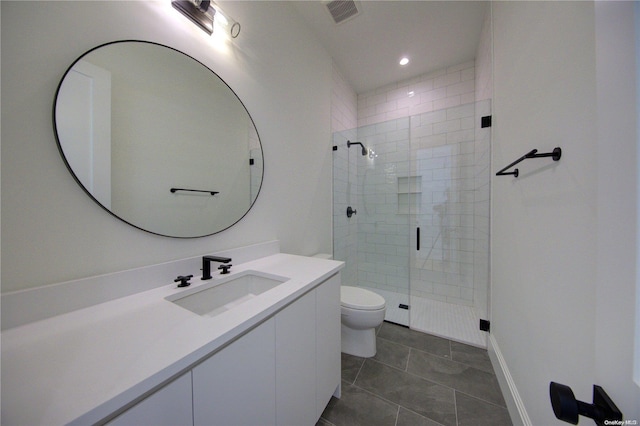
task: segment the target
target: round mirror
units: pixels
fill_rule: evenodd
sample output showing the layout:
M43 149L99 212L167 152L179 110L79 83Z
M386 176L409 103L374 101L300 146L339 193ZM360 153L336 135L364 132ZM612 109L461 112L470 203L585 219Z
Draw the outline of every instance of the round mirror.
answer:
M263 154L257 130L244 105L230 87L211 70L195 59L170 47L143 41L118 41L96 47L78 58L65 73L57 90L54 108L54 128L60 152L68 168L81 187L98 203L112 214L131 225L152 233L171 237L188 238L210 235L232 226L248 212L258 195L263 178Z

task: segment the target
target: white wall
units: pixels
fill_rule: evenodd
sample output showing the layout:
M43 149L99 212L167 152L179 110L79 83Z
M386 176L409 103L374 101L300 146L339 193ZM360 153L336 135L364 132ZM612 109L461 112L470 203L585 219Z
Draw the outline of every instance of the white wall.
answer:
M636 327L635 334L636 338L635 345L635 370L634 375L636 383L640 383L640 250L636 250ZM640 5L636 1L635 6L634 20L635 24L636 80L636 114L640 114ZM636 138L637 142L636 146L640 146L640 120L636 120ZM636 223L636 230L637 236L636 241L640 241L640 216ZM640 200L640 176L638 176L636 188L637 200ZM636 164L640 163L640 149L636 154Z
M636 305L634 295L638 288L636 279L638 244L637 234L638 204L638 144L636 124L638 120L637 98L634 89L636 85L635 40L635 31L640 31L640 27L634 27L634 2L595 2L596 31L597 120L598 190L598 248L596 289L595 336L595 360L594 383L601 384L628 419L640 420L640 382L633 382L633 368L639 354L634 354L634 337L638 337L640 329L633 311L640 308Z
M520 178L492 176L491 270L492 276L492 338L499 348L532 424L560 424L553 415L548 394L550 380L570 385L578 399L591 402L593 383L603 386L629 419L638 419L638 387L631 382L634 316L636 179L635 109L626 96L617 96L634 87L633 74L628 72L628 57L633 62L633 38L628 38L630 4L577 2L494 2L493 6L494 50L494 133L492 159L494 172L535 148L545 153L560 145L563 151L560 162L536 158L519 164ZM627 8L604 21L596 9ZM621 51L604 55L615 46Z
M303 254L331 251L331 152L327 147L331 129L330 106L332 66L330 58L286 2L219 2L243 26L235 44L219 45L171 7L169 1L147 2L2 2L1 48L2 60L2 292L27 288L212 252L278 238L284 252ZM67 67L80 55L96 45L119 39L142 39L162 43L181 50L208 65L234 89L252 115L263 143L265 158L265 177L261 193L254 207L244 219L228 230L210 237L195 239L174 239L156 236L133 228L109 215L86 196L68 172L57 151L51 119L53 99L57 85Z

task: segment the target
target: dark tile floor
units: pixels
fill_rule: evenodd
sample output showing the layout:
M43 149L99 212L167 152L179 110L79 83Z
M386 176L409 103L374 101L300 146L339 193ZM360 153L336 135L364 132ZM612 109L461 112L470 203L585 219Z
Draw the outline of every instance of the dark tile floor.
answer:
M375 426L379 425L400 426L478 426L489 425L493 426L512 425L507 409L486 350L481 349L411 330L401 326L385 322L377 331L377 355L368 359L342 354L342 395L340 399L332 398L316 426L354 426L358 425Z

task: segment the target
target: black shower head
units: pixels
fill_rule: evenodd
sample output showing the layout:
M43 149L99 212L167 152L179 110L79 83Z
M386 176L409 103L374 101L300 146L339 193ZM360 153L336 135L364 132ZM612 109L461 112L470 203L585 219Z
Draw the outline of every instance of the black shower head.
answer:
M347 142L347 146L348 148L352 145L360 145L362 148L362 155L365 156L367 155L367 150L364 145L360 142L352 142L348 140Z

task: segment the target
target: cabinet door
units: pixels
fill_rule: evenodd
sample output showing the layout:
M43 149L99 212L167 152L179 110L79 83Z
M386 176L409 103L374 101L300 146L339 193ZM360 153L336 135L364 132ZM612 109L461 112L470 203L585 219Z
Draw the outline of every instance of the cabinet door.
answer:
M265 425L275 425L275 320L271 318L214 355L192 370L193 378L194 425Z
M316 289L317 314L316 331L317 335L316 350L317 356L316 371L317 381L317 392L316 413L319 418L335 391L339 397L341 378L341 328L340 289L341 281L339 272Z
M315 367L316 335L315 329L316 313L315 290L301 297L276 315L276 417L278 425L313 425L317 421L315 404L316 396L316 371Z
M180 377L166 386L159 390L108 423L110 425L153 425L162 426L189 425L193 424L192 410L191 375L191 371Z

